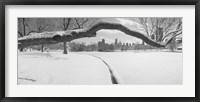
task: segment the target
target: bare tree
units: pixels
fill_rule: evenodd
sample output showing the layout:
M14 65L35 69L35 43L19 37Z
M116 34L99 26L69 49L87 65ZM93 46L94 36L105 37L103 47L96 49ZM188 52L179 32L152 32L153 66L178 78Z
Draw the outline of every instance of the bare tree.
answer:
M73 28L72 27L73 31L75 29L80 29L87 28L95 24L96 22L97 24L98 18L75 18L72 20L72 24Z
M167 37L175 35L181 32L179 31L182 31L182 18L149 18L143 17L145 18L134 18L134 22L135 21L140 24L143 30L147 36L148 37L155 41L160 42L167 38Z
M35 27L35 31L33 32L42 33L40 32L48 31L49 27L49 25L47 19L43 18L37 18L36 21ZM44 46L45 45L41 44L41 51L44 52Z
M29 18L18 18L18 37L21 37L26 36L33 32L34 31L30 29L30 23L31 19ZM20 48L20 51L23 51L24 48Z
M36 22L35 32L40 33L48 30L48 25L49 27L48 21L44 18L38 18L37 17Z
M30 27L29 27L31 19L27 18L18 18L18 36L21 37L28 35L32 32L34 31L30 30Z
M95 25L95 22L99 19L91 18L59 18L58 21L60 24L61 25L61 29L64 31L69 30L81 29L92 26L94 23ZM67 49L66 45L67 41L63 41L63 45L64 49L63 53L66 54L67 54Z
M60 23L61 28L64 32L65 31L69 29L70 21L71 23L71 18L60 18L58 20L57 18L58 23ZM64 49L63 53L66 54L67 54L67 49L66 45L67 41L63 41L63 45Z
M50 24L47 22L49 22L47 18L19 18L18 21L18 36L21 37L26 36L32 33L42 33L42 32L50 30ZM41 50L43 53L43 44L40 46L42 46L42 50Z
M149 24L154 24L149 22L151 21L148 21L151 19L147 18L136 18L135 21L137 21L141 26L144 31L149 38L152 34L154 29L154 26ZM144 45L144 41L142 41L143 46Z

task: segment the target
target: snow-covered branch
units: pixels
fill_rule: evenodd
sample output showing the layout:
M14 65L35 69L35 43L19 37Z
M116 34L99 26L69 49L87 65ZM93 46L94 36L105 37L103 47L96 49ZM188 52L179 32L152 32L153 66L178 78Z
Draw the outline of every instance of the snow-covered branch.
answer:
M143 34L136 31L131 30L128 28L122 25L117 23L113 23L101 22L89 28L81 29L72 30L62 31L49 32L37 33L33 33L29 35L18 39L19 47L19 48L24 47L35 45L44 44L52 44L60 42L69 41L71 41L75 39L87 37L95 37L97 32L98 31L104 29L114 30L118 30L123 32L128 35L135 37L136 37L142 40L146 43L152 46L157 47L164 47L175 37L170 38L167 42L163 43L164 42L159 43L152 40L150 38Z

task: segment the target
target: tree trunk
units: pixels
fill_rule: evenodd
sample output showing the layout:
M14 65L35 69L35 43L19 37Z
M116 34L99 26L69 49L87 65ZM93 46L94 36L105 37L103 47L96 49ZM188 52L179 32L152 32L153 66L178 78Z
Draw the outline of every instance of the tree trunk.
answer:
M145 45L145 43L142 39L142 45Z
M66 45L66 41L65 40L63 45L64 49L63 54L68 54Z
M175 49L171 48L171 51L174 52L174 50Z
M22 20L23 24L23 36L27 35L26 34L26 30L25 23L25 18L22 19L23 21Z
M44 52L44 47L45 46L41 45L41 51Z
M19 51L22 52L23 52L23 49L25 48L20 48Z

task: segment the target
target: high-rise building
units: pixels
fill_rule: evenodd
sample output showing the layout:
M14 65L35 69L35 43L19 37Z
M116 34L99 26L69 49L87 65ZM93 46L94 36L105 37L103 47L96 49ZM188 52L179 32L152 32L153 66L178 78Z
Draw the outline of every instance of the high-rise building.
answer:
M118 43L117 37L115 40L115 45L119 44Z
M102 39L102 43L105 44L105 39Z
M121 41L119 41L119 45L122 45Z

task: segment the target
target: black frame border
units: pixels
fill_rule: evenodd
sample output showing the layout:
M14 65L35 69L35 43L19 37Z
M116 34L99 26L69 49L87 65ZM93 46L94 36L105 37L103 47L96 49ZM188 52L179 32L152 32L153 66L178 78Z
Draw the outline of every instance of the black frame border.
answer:
M198 61L199 61L200 38L199 33L200 35L200 0L122 0L71 0L1 0L0 3L0 55L0 66L1 64L0 73L0 100L3 102L25 102L29 101L30 102L34 101L41 102L48 102L46 101L59 102L63 101L72 102L79 102L77 101L92 102L94 101L99 102L109 102L113 101L118 102L147 102L196 102L200 101L199 99L199 95L200 89L199 90L200 82L200 75L199 65ZM5 6L7 5L195 5L195 97L5 97L5 65L6 61L5 52Z

